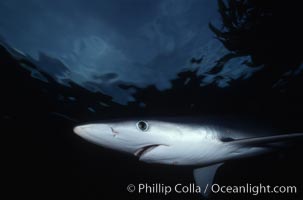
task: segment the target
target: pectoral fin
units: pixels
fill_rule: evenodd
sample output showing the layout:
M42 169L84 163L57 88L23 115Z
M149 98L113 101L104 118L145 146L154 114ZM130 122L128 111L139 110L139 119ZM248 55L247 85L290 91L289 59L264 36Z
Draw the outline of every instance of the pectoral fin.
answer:
M303 133L295 133L291 134L288 134L272 136L261 137L253 138L241 139L227 142L230 144L235 145L251 146L264 145L274 143L282 142L284 143L290 141L298 141L300 138L302 142L303 137Z
M201 168L198 168L193 171L194 178L196 183L200 188L203 196L206 197L210 194L211 190L210 189L212 183L213 183L215 175L217 171L217 169L224 163L220 163L218 164L217 164Z

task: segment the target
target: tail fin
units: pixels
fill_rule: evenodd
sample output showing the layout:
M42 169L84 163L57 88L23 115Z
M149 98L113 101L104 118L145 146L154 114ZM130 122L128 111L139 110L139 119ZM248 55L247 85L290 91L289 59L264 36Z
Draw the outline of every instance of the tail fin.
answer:
M235 140L227 142L230 144L237 145L241 145L250 146L250 145L254 146L261 145L265 145L275 143L290 141L296 141L300 138L303 142L303 133L294 133L292 134L288 134L272 136L259 137L243 139Z

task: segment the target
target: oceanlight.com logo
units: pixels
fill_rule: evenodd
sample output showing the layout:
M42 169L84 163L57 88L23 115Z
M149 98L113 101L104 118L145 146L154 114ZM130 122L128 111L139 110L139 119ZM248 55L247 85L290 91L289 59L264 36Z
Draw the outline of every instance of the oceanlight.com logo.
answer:
M135 192L141 194L160 194L167 195L171 193L184 194L197 194L201 193L207 194L212 193L217 194L215 193L230 194L250 194L255 196L261 194L297 194L297 186L276 186L264 185L261 183L257 185L248 184L240 186L230 186L215 184L207 184L203 189L199 186L192 183L186 185L179 183L175 185L167 185L159 183L155 183L151 184L147 183L140 183L136 185L130 183L127 187L127 191L131 193Z
M209 186L210 191L213 193L217 193L236 194L251 194L255 196L255 195L264 194L293 194L297 193L297 187L295 186L276 186L264 185L261 183L258 185L247 184L246 185L238 186L222 186L218 184L213 184L211 185L207 184L205 190L207 191Z

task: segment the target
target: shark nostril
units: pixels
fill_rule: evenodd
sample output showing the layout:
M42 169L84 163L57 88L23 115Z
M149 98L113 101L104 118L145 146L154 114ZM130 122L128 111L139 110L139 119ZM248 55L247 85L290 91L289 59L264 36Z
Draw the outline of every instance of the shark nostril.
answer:
M111 127L110 127L114 137L116 137L119 132L118 132Z

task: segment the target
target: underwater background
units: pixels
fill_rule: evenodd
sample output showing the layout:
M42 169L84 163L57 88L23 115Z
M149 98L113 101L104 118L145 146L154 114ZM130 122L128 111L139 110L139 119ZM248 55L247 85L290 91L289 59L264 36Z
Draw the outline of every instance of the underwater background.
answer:
M5 180L10 196L20 195L25 198L105 199L109 198L138 199L203 199L199 194L145 194L127 193L127 184L150 183L162 183L168 185L193 183L192 167L163 166L140 163L135 157L99 147L84 141L72 132L74 126L88 122L112 118L160 116L214 116L231 117L259 124L278 134L303 131L303 89L302 12L298 2L292 1L219 0L159 1L120 0L110 1L35 1L1 0L0 5L0 52L1 80L1 118L4 153ZM302 143L288 147L283 153L227 162L215 178L217 183L231 185L259 184L278 185L295 185L298 189L298 194L262 194L255 196L248 194L214 194L209 199L302 199L303 174Z

